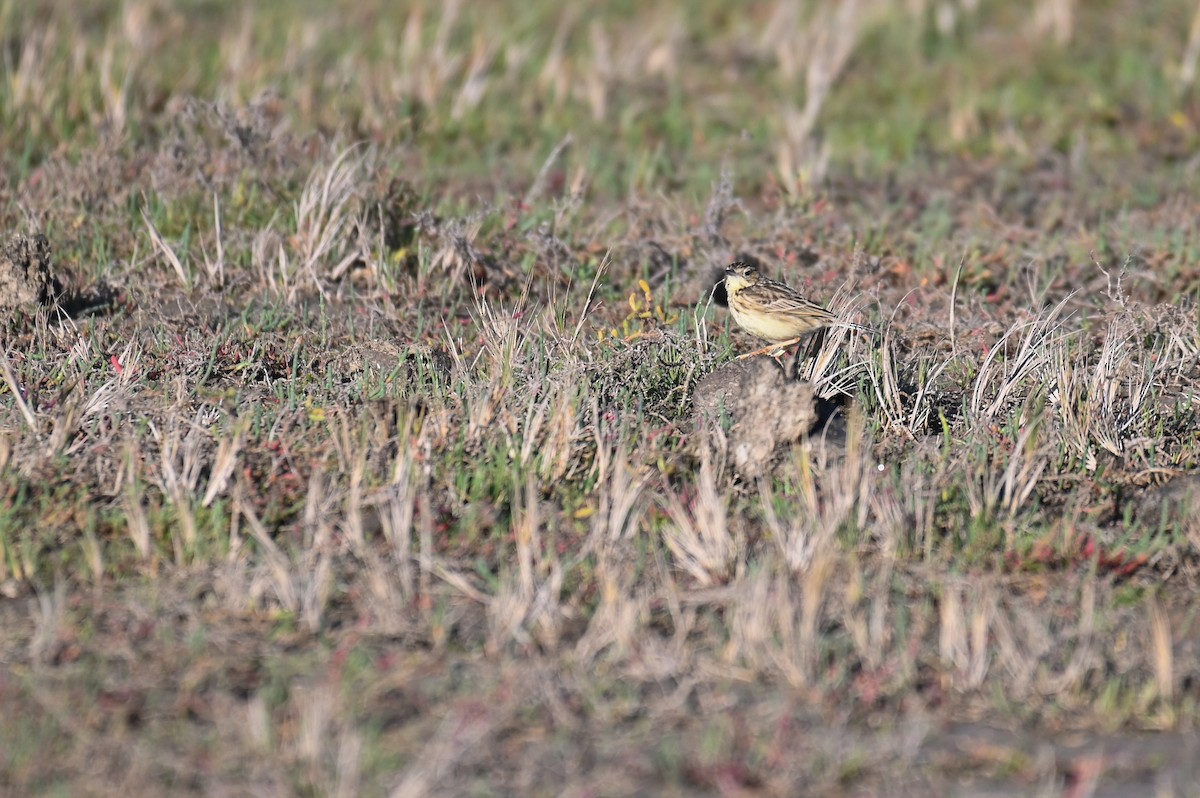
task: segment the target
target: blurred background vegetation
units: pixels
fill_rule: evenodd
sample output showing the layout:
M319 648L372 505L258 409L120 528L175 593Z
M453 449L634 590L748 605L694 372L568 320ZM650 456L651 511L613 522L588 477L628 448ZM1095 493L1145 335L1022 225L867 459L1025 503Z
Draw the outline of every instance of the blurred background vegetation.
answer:
M1067 159L1076 173L1111 178L1115 201L1135 201L1194 176L1200 129L1200 91L1195 80L1200 43L1200 10L1194 0L989 2L985 0L888 0L636 3L632 2L408 3L289 0L268 3L5 0L0 5L4 78L0 93L5 177L19 180L51 154L76 155L106 139L129 151L160 145L185 109L181 98L210 98L233 110L255 105L284 117L293 133L376 142L410 163L413 181L436 194L465 197L527 187L550 152L570 136L567 179L576 176L598 197L662 190L706 196L723 162L732 166L744 195L796 194L829 175L881 179L960 161L1017 171L1045 159Z

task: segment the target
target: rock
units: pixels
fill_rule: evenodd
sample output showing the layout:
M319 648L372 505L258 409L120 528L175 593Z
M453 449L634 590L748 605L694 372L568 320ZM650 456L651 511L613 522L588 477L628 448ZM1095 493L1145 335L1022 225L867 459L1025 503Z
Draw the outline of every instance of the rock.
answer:
M10 314L20 311L31 313L42 305L50 302L61 288L53 274L50 256L50 244L44 235L28 237L14 233L0 248L0 314Z
M1138 519L1152 529L1172 528L1184 531L1196 546L1200 546L1200 484L1200 476L1192 474L1178 476L1162 485L1143 494L1138 503Z
M818 420L815 396L811 385L806 382L786 379L783 370L768 357L757 357L742 361L735 361L717 369L698 383L692 400L704 439L712 443L723 439L737 472L744 478L753 479L766 473L778 447L791 444L809 432ZM723 432L723 416L732 422L727 433Z
M367 340L334 354L341 372L348 374L371 372L387 375L394 374L397 386L404 391L427 390L437 381L447 386L453 377L456 362L444 349L415 344L407 346L401 346L390 340L379 338Z

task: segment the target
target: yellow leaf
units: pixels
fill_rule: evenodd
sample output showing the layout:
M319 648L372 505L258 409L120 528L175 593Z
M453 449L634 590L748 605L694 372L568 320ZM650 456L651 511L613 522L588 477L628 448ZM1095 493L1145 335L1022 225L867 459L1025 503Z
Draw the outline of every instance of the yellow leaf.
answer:
M589 505L578 508L574 513L573 516L576 520L582 520L588 518L594 514L595 508Z

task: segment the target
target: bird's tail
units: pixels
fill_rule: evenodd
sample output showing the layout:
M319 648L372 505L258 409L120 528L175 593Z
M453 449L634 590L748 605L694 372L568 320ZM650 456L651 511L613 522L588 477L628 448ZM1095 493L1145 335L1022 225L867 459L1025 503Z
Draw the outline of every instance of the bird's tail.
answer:
M835 327L849 329L866 334L874 336L880 336L880 331L874 328L846 321L839 320L832 323L830 326Z

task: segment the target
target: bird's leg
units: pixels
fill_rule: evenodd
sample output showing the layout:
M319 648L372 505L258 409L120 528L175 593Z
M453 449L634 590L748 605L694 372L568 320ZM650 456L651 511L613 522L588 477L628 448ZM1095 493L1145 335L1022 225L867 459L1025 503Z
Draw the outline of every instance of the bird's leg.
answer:
M803 337L797 337L790 340L774 343L749 353L739 355L736 359L740 360L763 354L776 353L781 353L791 346L801 341ZM772 357L779 357L773 354Z

